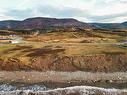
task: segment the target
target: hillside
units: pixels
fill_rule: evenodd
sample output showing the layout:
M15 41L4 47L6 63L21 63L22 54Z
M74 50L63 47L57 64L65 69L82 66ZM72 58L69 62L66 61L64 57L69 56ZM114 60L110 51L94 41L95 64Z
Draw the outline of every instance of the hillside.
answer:
M87 28L86 29L91 28L91 26L89 24L81 22L75 19L64 19L48 18L38 17L36 18L29 18L22 21L16 21L12 20L4 21L0 21L0 28L3 29L19 29L23 30L30 29L28 30L37 29L42 29L54 27L52 28L62 27L64 28L71 27Z
M94 28L101 29L127 29L127 22L122 22L124 23L91 23L91 24Z
M64 19L50 18L40 17L37 17L33 18L29 18L21 21L15 20L10 20L0 21L0 29L11 29L18 30L16 29L21 30L26 30L41 29L46 29L63 28L74 27L84 29L93 29L91 28L98 29L127 29L127 22L119 23L87 23L79 21L75 19L69 18Z
M125 22L121 24L124 26L127 27L127 22Z

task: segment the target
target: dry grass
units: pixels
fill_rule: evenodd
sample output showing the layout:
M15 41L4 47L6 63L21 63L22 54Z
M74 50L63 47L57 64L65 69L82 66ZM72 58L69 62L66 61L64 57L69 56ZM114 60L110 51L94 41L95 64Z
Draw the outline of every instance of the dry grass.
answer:
M28 55L38 56L38 55L40 56L46 54L52 54L56 53L56 54L60 52L63 52L65 56L72 56L76 55L81 56L86 55L90 55L103 54L107 52L120 52L127 53L127 52L126 48L119 47L114 45L110 45L96 44L91 44L87 43L89 44L75 43L54 43L56 44L52 43L47 43L35 42L37 43L32 43L28 45L23 44L21 45L1 45L0 48L0 55L3 56L9 57L7 56L14 57L21 57L25 56L24 57Z
M121 70L125 71L127 69L125 64L127 60L125 59L127 58L123 57L127 55L127 52L125 48L118 47L118 46L96 44L92 44L74 43L70 43L72 44L66 43L45 43L37 42L35 43L31 43L28 45L13 45L11 46L7 45L7 48L5 44L3 47L7 49L4 49L1 48L1 53L0 51L1 57L0 55L1 64L3 64L1 69L8 70L10 70L10 66L15 68L11 69L14 70L20 70L22 66L22 68L27 67L24 69L42 70L50 70L69 71L74 71L78 70L89 71L106 71L104 72L113 71L117 71ZM121 67L123 66L124 68ZM38 47L37 45L38 43Z
M87 63L87 61L86 61L81 64L72 64L73 63L71 59L73 57L77 57L75 58L76 60L80 57L84 57L89 56L93 57L90 59L93 60L95 56L112 55L114 56L119 55L119 58L121 58L120 54L121 55L125 56L127 53L126 47L122 48L124 47L120 45L119 46L115 44L115 45L112 44L113 42L116 43L117 41L121 36L112 34L96 33L90 31L85 32L54 32L43 34L36 36L30 35L24 38L27 40L29 40L29 42L20 44L11 44L1 45L0 48L0 60L2 60L1 63L5 62L7 66L7 64L12 64L10 65L19 64L17 65L21 64L29 66L31 68L35 68L39 70L44 70L48 69L57 70L57 69L62 70L74 70L78 69L89 70L97 71L94 69L98 68L96 64L93 68L89 68L90 63L91 65L93 64L91 60L87 65L85 64L84 63ZM105 63L99 70L103 69L104 67L106 68L110 67L108 66L116 66L113 64L116 64L114 60L114 58L113 58L110 60L114 62L104 61L100 61L100 63ZM51 64L58 59L61 59L56 63L60 63L60 65L56 64L58 65ZM11 61L12 58L16 59L15 63ZM98 60L94 60L97 64L99 59ZM80 68L82 66L84 67L82 68ZM116 67L117 69L115 70L118 70L118 68ZM106 59L107 57L103 58ZM127 61L124 59L123 59L123 60ZM98 66L100 66L99 63ZM33 67L30 66L33 65ZM87 67L85 68L84 68L85 66ZM126 69L127 68L123 69L126 70ZM84 60L86 59L81 59Z

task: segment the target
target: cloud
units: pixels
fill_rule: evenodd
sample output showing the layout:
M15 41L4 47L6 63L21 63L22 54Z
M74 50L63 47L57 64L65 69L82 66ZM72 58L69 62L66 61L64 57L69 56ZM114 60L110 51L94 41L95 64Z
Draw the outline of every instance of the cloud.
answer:
M0 20L3 21L1 20L13 19L13 17L4 15L5 14L0 14Z
M122 22L126 20L127 20L127 1L125 0L67 0L51 0L18 0L21 2L14 0L15 2L16 7L10 7L2 9L0 9L0 19L12 19L10 18L17 19L25 19L31 17L41 17L39 16L46 17L51 17L56 18L54 17L61 18L73 18L86 22ZM3 9L4 11L4 12L2 11ZM1 6L1 2L0 4ZM11 3L12 5L12 2Z
M32 10L31 9L23 10L18 10L14 9L16 10L10 10L7 12L6 13L7 16L10 16L16 19L21 19L29 17L31 17L33 15L31 14Z
M76 16L81 17L87 15L88 15L88 10L84 10L76 8L72 8L66 7L62 8L50 6L41 6L39 7L38 8L38 9L41 13L48 14L52 16L61 17L72 17Z
M43 15L50 17L66 18L78 17L80 17L78 18L84 17L84 18L88 16L89 14L87 10L83 10L74 8L66 8L68 7L62 8L52 6L48 6L49 5L45 6L39 6L33 9L18 10L14 9L16 10L8 10L10 11L6 12L6 16L7 15L11 16L17 19L19 18L20 19L27 18L25 17L30 17L35 16L33 17L41 16L45 16Z
M7 11L1 8L0 9L0 20L5 20L10 19L14 19L12 16L6 15Z
M108 15L104 15L100 16L92 15L88 17L88 19L96 22L98 21L99 22L118 22L116 21L122 22L120 21L122 18L125 19L123 18L127 17L127 13L127 12L123 13L116 14ZM117 19L121 19L119 20L115 20ZM127 18L126 19L124 20L127 20Z

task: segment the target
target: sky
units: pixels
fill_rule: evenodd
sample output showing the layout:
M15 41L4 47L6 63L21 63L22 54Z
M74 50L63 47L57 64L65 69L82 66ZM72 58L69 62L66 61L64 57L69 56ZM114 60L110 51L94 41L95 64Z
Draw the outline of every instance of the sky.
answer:
M92 22L111 23L120 23L126 21L127 21L127 0L0 0L0 20L23 20L27 18L37 17L41 17L60 18L74 18L80 21L87 22Z

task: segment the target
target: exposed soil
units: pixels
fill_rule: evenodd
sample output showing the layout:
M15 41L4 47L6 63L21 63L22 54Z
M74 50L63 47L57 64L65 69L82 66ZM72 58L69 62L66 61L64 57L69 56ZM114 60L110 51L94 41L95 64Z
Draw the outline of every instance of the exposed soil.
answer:
M94 55L80 56L60 56L59 52L60 53L64 52L64 50L62 49L58 49L50 50L44 49L38 50L37 48L34 53L28 54L29 60L29 64L23 63L24 62L17 58L9 58L6 60L4 60L0 59L0 70L14 71L21 70L29 70L46 71L51 71L49 70L58 71L82 71L99 72L114 72L127 71L127 63L126 54L107 54ZM38 55L39 56L34 56L34 55Z

